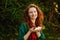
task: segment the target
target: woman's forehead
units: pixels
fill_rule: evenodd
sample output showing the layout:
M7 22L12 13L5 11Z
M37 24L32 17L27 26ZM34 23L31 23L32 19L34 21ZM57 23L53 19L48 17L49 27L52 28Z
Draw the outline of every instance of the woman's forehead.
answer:
M29 7L29 11L36 11L36 8L35 7L31 7L30 9Z

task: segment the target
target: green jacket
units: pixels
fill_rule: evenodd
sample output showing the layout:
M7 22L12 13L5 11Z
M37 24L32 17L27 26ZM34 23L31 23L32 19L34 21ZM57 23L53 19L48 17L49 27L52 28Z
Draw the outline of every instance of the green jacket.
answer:
M28 28L26 24L26 23L22 23L19 28L18 40L24 40L23 36L24 38L24 35L28 32ZM41 36L36 40L44 40L45 38L44 34L41 30L40 34L41 32Z

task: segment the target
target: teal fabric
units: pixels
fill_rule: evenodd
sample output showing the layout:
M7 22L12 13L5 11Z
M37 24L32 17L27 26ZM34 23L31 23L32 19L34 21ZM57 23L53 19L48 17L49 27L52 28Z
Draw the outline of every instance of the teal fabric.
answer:
M22 23L19 28L18 40L24 40L24 38L23 38L26 33L28 32L28 28L26 24L27 23ZM43 32L42 31L40 32L41 36L36 40L45 40L45 36Z

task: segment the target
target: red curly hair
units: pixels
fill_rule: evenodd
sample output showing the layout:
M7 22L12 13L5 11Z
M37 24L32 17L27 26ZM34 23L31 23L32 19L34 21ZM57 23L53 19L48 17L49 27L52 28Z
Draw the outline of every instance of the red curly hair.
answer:
M26 24L27 23L29 27L32 27L33 26L28 14L28 12L29 8L34 7L36 8L38 16L37 17L35 22L36 28L38 26L42 27L43 26L43 22L44 18L43 13L40 8L36 5L35 4L31 4L24 10L25 14L24 16L25 20Z

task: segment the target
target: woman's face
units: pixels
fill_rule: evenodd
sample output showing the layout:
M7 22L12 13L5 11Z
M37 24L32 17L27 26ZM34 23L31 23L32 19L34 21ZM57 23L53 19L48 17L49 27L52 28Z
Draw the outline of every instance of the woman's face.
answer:
M31 20L32 19L36 19L37 17L37 11L35 7L31 7L30 9L29 7L28 14Z

